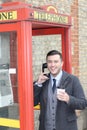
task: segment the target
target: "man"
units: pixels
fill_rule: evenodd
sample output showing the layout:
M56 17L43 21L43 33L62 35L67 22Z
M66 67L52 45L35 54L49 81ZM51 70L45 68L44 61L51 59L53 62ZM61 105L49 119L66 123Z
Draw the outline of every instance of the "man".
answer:
M49 51L46 57L47 67L49 71L50 72L48 76L44 75L44 73L41 74L38 79L37 82L34 83L34 105L38 105L36 104L40 103L40 119L39 117L40 123L39 130L77 130L77 119L75 111L77 108L77 110L81 109L81 110L85 108L87 103L85 97L82 87L77 77L66 72L62 70L63 62L62 56L61 53L56 50ZM54 90L53 88L54 86Z

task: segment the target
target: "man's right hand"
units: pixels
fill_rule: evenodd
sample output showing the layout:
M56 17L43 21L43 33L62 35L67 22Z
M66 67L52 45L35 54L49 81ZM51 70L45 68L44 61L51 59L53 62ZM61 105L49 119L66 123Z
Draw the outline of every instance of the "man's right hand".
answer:
M37 81L38 84L42 84L43 83L50 78L48 78L48 77L43 74L45 73L41 73L39 76L38 80Z

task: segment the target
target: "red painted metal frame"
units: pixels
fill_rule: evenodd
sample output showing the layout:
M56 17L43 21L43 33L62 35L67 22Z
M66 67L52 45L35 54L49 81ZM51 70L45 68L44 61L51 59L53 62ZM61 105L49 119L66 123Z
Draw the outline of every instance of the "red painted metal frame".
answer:
M18 31L18 72L19 76L18 74L19 79L18 83L19 87L19 94L20 110L20 118L21 130L33 130L34 128L34 123L33 125L34 121L33 108L33 87L32 83L33 85L32 74L32 23L30 22L25 21L27 22L22 21L24 22L18 23L19 28Z
M71 45L71 28L70 27L68 28L64 28L64 35L62 35L62 53L64 61L64 68L67 72L72 73L72 58Z

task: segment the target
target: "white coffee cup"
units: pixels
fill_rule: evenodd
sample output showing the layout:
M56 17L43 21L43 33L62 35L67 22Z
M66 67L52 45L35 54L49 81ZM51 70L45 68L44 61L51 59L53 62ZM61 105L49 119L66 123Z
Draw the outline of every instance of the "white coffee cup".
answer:
M60 92L65 92L65 89L57 88L57 94L62 93Z

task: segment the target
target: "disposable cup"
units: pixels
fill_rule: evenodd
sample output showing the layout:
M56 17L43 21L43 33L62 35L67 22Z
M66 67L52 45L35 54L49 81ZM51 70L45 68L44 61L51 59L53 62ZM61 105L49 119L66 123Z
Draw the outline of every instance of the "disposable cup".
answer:
M57 88L57 94L62 93L60 92L65 92L65 89Z

